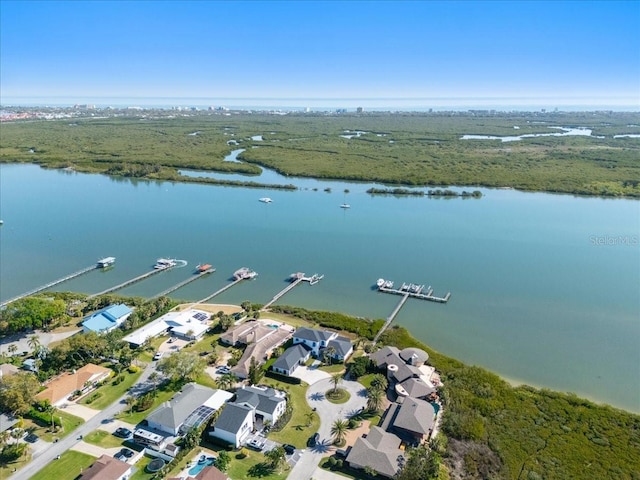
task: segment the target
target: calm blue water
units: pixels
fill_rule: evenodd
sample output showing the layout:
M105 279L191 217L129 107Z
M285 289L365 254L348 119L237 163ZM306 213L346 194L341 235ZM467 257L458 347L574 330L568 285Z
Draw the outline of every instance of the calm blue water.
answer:
M215 464L215 460L212 456L206 460L206 461L202 463L198 463L197 465L191 468L188 472L190 476L196 476L202 470L207 466L210 466Z
M218 271L172 294L182 299L199 300L226 284L232 272L245 265L259 272L258 279L233 287L216 299L216 303L265 302L286 285L285 278L294 271L326 274L316 286L301 285L280 301L313 309L340 311L363 317L384 318L392 311L399 298L371 291L377 278L431 285L437 294L453 293L447 306L410 299L395 320L433 348L472 364L480 364L510 379L582 395L634 411L640 411L640 353L637 347L640 337L640 201L589 198L488 189L481 200L375 197L366 194L367 184L291 179L304 188L295 192L137 181L41 169L31 165L0 165L0 276L0 299L6 299L91 264L103 256L117 256L116 267L106 272L95 271L55 288L94 293L148 271L159 256L188 260L189 266L161 273L122 291L126 295L154 295L190 276L197 263L212 263ZM266 195L274 200L270 205L257 201ZM345 200L352 209L338 208Z

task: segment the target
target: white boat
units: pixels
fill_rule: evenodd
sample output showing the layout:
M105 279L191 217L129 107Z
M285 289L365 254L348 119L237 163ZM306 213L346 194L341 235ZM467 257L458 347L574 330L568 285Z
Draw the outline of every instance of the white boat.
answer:
M111 266L115 263L116 258L114 257L106 257L97 261L97 268L107 268Z
M268 197L263 197L259 199L260 202L267 203L271 203L272 201L272 199Z
M234 273L234 278L237 280L253 279L254 278L258 275L257 272L253 271L246 267L242 267Z
M385 282L386 281L382 278L379 278L376 283L377 287L379 288L384 286Z
M170 268L176 265L177 263L176 259L159 258L154 266L154 269L165 269Z
M384 283L384 287L389 289L393 288L394 282L392 281L385 281Z
M345 203L344 203L340 205L340 208L347 209L351 208L350 207L350 205Z

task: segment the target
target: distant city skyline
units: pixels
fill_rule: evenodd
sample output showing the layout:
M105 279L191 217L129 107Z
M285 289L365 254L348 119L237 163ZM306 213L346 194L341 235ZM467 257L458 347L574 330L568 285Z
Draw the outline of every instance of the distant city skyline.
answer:
M243 2L29 1L0 0L0 104L103 104L102 99L121 99L132 105L148 99L171 99L170 105L187 99L244 100L248 106L280 101L273 106L366 108L527 106L549 108L571 106L640 109L640 1L607 2L487 1L447 2L331 2Z

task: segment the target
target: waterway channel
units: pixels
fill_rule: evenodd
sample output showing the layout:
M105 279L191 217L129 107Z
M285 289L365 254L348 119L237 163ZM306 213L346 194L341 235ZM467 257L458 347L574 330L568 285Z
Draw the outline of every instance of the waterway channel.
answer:
M296 191L241 188L133 180L39 168L35 165L0 165L0 284L0 300L4 300L94 263L99 257L116 256L116 266L106 272L94 271L54 288L95 293L148 271L160 256L187 260L188 266L167 271L122 290L122 294L152 296L188 277L198 263L212 263L217 271L171 294L178 299L199 300L226 284L234 271L245 265L260 273L256 279L231 288L215 300L221 303L266 302L285 285L285 278L293 272L322 273L326 277L315 286L301 285L278 302L309 308L344 312L362 317L385 318L400 298L375 292L372 287L378 277L433 286L435 295L453 294L447 305L409 299L395 320L433 348L471 364L481 365L509 379L574 393L640 413L640 352L637 346L640 339L640 201L483 189L482 199L370 196L366 191L368 184L287 178L287 182L301 187ZM258 202L260 197L271 197L272 203Z

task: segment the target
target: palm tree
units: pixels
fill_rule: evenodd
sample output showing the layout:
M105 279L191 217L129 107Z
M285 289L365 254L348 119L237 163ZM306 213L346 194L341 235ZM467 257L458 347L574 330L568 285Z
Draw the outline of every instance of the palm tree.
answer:
M277 469L285 460L285 452L283 446L278 446L264 454L266 458L270 461L271 468Z
M380 374L375 374L371 382L371 388L373 389L377 389L383 392L385 392L388 386L388 381L384 375Z
M15 344L11 344L10 346L9 344L8 350L9 354L13 356L17 350L18 348Z
M337 393L338 387L338 386L342 381L342 374L340 373L334 373L331 378L334 387L333 390L333 394Z
M28 344L31 348L34 353L36 352L41 345L40 339L39 339L38 335L33 334L35 335L30 336L28 342Z
M348 430L348 421L339 419L332 424L331 431L334 440L334 444L338 445L342 445L345 439L347 428Z
M306 421L306 426L309 427L312 423L315 417L315 414L312 410L305 415Z
M332 346L329 346L324 349L323 356L326 362L328 358L328 363L331 365L333 357L336 353L336 349Z
M232 388L238 380L236 376L232 373L228 373L219 377L217 380L218 387L223 390L228 390Z
M45 406L45 412L51 415L51 427L52 431L55 431L54 416L54 415L57 411L57 408L53 405L49 403Z
M367 409L372 412L376 412L380 410L383 400L383 393L381 390L373 388L375 389L367 389Z

